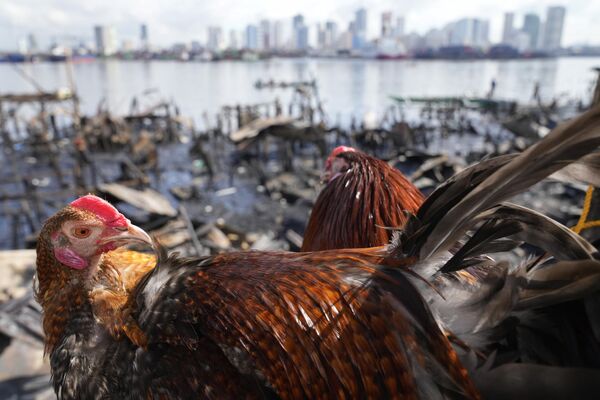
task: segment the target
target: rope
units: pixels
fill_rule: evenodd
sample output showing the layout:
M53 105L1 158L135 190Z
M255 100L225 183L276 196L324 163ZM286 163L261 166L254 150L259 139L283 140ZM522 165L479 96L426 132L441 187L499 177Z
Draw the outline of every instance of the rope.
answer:
M600 227L600 220L588 221L587 220L590 210L593 197L594 187L591 185L589 185L585 196L582 213L576 225L571 228L575 233L580 234L583 230L595 227Z

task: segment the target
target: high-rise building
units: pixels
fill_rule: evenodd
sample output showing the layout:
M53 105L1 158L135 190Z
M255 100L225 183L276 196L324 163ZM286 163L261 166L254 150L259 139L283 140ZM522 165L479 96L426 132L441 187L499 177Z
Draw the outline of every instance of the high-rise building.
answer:
M214 26L210 26L208 29L208 33L207 48L212 51L219 51L223 49L224 42L223 37L223 32L221 27Z
M308 35L309 37L309 30L307 26L303 25L303 26L298 27L296 31L296 49L301 50L307 50L309 46Z
M308 50L308 35L309 33L308 28L305 24L303 15L297 15L293 17L293 29L294 45L295 49L300 50Z
M401 16L396 19L396 26L394 32L394 36L398 38L404 37L405 33L405 21L404 17Z
M355 13L354 27L353 34L353 49L362 49L366 45L367 39L367 11L363 8L359 8Z
M562 36L564 25L564 21L566 13L566 9L561 6L555 6L551 7L548 7L547 12L546 19L544 27L542 45L542 49L546 51L553 52L561 48Z
M528 43L528 50L534 50L538 47L540 31L540 25L541 25L539 16L531 13L525 15L523 27L522 31L527 34L529 38Z
M303 15L299 14L293 17L293 28L295 29L304 25L304 19Z
M508 12L504 14L504 21L502 37L502 43L506 44L510 44L512 41L514 33L514 13L510 12Z
M259 27L259 48L263 50L269 50L273 47L271 29L271 25L270 21L265 19L260 22Z
M149 42L148 29L146 24L142 24L140 27L140 48L143 50L147 51L149 48Z
M94 33L96 46L96 50L99 55L106 56L114 55L117 51L117 40L116 31L114 27L110 26L101 26L99 25L94 27Z
M331 49L336 48L338 39L338 28L337 24L333 21L327 21L325 25L325 47Z
M285 45L284 30L284 25L283 21L275 21L273 25L273 38L272 40L274 49L280 50L287 46Z
M394 32L393 33L392 22L392 12L388 11L381 14L381 37L383 38L392 36Z
M319 23L317 25L317 48L319 49L323 49L327 46L325 45L326 39L326 32L325 27L323 24Z
M246 27L245 34L245 48L251 50L257 50L258 48L258 30L257 26L253 25L249 25Z
M447 25L444 30L448 36L448 44L452 45L471 46L480 48L485 47L489 44L489 21L485 20L470 18L464 18L460 20Z
M237 31L232 29L229 33L229 42L227 47L232 50L238 50L239 48L239 44L238 33Z
M487 47L489 44L489 34L490 26L489 21L480 19L472 19L472 36L471 43L474 47L483 48Z

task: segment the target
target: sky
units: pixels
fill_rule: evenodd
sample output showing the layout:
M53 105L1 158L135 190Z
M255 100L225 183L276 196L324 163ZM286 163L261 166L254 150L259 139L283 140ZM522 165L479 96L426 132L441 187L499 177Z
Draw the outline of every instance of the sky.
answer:
M13 50L17 48L17 43L29 33L33 33L41 47L47 46L54 37L60 42L74 36L92 43L94 25L114 25L120 40L127 39L137 40L140 23L148 24L151 44L163 46L177 42L204 41L208 25L222 26L226 32L231 29L242 30L248 23L256 23L263 18L288 21L296 14L303 14L309 27L326 20L335 20L344 30L357 8L364 7L368 12L368 35L375 37L380 28L380 14L385 11L392 11L395 16L404 15L407 32L422 33L463 17L477 17L491 20L491 42L499 41L501 35L503 14L510 11L515 12L517 28L521 25L524 12L536 12L543 18L549 5L563 5L567 7L567 12L563 40L563 46L578 44L600 44L600 1L590 0L564 0L562 4L555 1L539 0L393 0L303 0L292 2L280 0L137 0L0 0L0 50Z

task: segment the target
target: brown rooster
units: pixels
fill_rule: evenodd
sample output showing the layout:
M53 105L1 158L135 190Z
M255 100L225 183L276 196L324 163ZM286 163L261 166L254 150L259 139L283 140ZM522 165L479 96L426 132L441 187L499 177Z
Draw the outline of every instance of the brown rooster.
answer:
M535 212L503 201L600 146L600 107L559 128L519 156L488 160L454 177L432 194L387 248L337 250L305 253L267 252L232 253L203 258L185 259L166 255L159 245L156 266L140 278L140 274L125 274L112 261L115 249L131 240L150 242L147 236L107 203L91 195L75 201L47 221L39 237L37 269L39 284L37 295L43 309L43 320L55 391L60 399L115 398L368 398L439 399L479 397L462 363L439 327L456 333L482 357L488 357L483 370L470 361L468 365L488 394L499 395L486 369L495 362L489 352L491 340L516 347L520 367L492 370L503 382L520 380L511 371L526 375L529 380L506 398L534 398L535 393L563 394L567 387L576 399L599 388L598 373L541 369L531 361L544 362L545 351L535 340L506 340L503 322L527 312L586 297L600 288L600 262L594 260L596 249L569 229ZM479 292L464 292L460 286L442 287L444 298L430 287L436 276L474 265L501 267L502 273L483 279ZM543 249L554 259L533 259L512 267L484 255L517 247L521 240ZM556 348L580 346L579 338L570 335L553 343ZM598 323L597 313L589 313L586 322ZM547 389L559 381L561 391ZM134 284L124 282L124 276L130 276Z
M401 228L407 220L406 212L415 213L425 199L418 189L399 171L391 167L385 162L349 147L340 146L334 149L326 161L322 180L327 183L315 202L305 233L301 251L315 251L342 248L360 248L381 246L389 243L393 232L387 228Z
M39 285L37 297L43 308L43 323L56 393L61 398L260 398L264 397L299 398L427 398L434 394L446 398L479 398L452 348L408 279L401 273L373 265L381 256L377 250L365 251L353 250L313 253L236 253L198 259L169 258L161 249L156 267L142 278L121 269L115 261L115 249L131 240L150 242L148 236L102 199L89 195L75 201L47 221L39 237L37 270Z

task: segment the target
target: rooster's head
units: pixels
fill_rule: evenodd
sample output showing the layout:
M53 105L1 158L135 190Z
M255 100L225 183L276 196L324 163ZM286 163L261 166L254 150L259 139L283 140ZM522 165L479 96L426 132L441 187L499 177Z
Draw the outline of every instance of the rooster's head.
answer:
M324 171L321 176L321 180L323 183L327 183L333 180L350 168L350 164L347 159L341 156L343 153L357 152L357 150L351 147L345 146L338 146L331 152L325 163Z
M47 220L40 234L38 245L38 260L45 253L68 271L79 271L89 269L95 266L103 254L122 246L132 241L139 241L151 244L151 240L146 232L134 225L114 207L104 200L92 195L86 195L74 201ZM38 270L40 266L38 262Z

